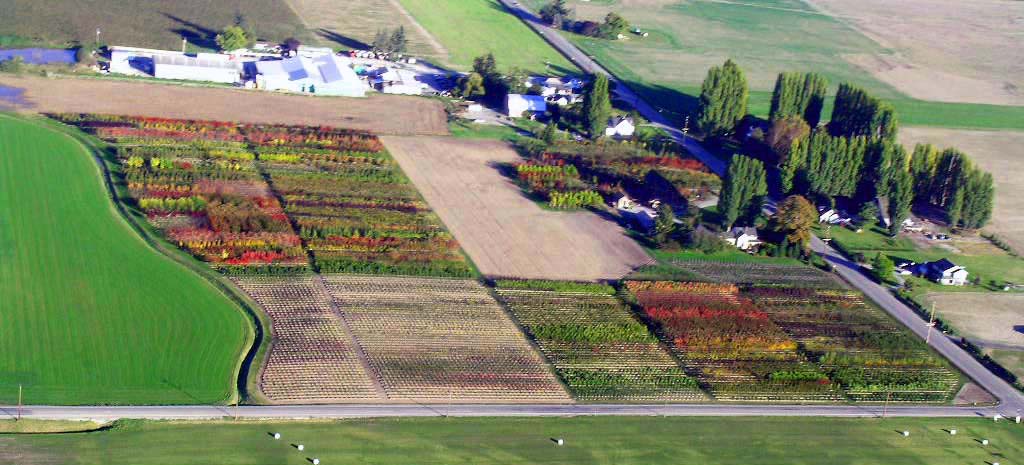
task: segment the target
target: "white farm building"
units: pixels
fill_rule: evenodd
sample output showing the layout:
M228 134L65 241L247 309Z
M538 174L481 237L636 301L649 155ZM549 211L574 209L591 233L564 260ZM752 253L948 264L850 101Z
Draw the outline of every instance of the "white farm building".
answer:
M260 61L256 63L256 87L266 90L282 90L300 93L309 93L322 95L358 97L364 97L367 86L349 65L349 59L332 54L326 54L313 57L299 56L282 60Z
M238 62L233 60L228 55L200 53L195 56L166 54L157 54L153 56L154 77L164 79L187 80L203 81L225 83L234 83L240 80L240 70Z

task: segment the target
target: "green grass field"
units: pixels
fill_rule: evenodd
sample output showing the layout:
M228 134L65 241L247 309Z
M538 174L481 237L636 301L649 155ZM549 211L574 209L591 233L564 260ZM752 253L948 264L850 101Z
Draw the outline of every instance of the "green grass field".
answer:
M549 73L554 74L579 73L578 69L517 18L508 12L495 0L400 0L402 5L436 38L449 50L449 63L463 70L470 70L474 58L492 51L500 69L506 70L510 67L519 67L534 73L544 73L546 69L545 63L551 63Z
M775 76L782 71L816 71L828 77L833 90L842 82L850 82L867 88L896 105L901 124L909 125L988 129L1024 129L1024 107L934 102L912 99L844 59L842 55L890 52L857 31L829 16L816 12L799 0L754 0L739 2L690 0L683 2L656 2L627 7L620 2L570 2L580 19L599 20L607 11L616 10L651 35L645 39L629 33L627 40L611 41L566 34L578 46L652 102L656 102L681 122L682 116L696 111L699 88L708 68L731 58L744 68L751 86L749 112L758 116L767 117ZM536 11L544 0L528 0ZM825 108L826 120L831 110L830 101Z
M999 424L980 418L938 419L731 418L583 417L569 418L394 419L293 423L131 423L99 433L9 436L0 450L0 463L7 457L17 457L20 465L51 463L102 464L194 464L301 465L319 457L321 464L559 464L669 464L736 465L869 464L934 465L1012 463L1024 455L1024 428L1006 421ZM557 446L551 438L564 438L565 445ZM944 428L957 428L958 434L952 437ZM272 439L270 432L281 432L281 440ZM302 443L306 448L301 453L292 445ZM982 437L991 441L987 447L980 444ZM909 438L897 433L904 430L911 431Z
M96 28L101 29L100 42L115 45L180 49L182 36L187 37L192 44L204 48L216 48L213 37L226 26L234 23L237 15L242 15L260 39L281 41L290 36L306 39L313 38L285 0L224 0L215 2L196 0L176 0L172 2L156 0L99 0L84 2L73 0L50 0L43 2L32 0L0 0L0 35L12 35L47 43L58 43L76 41L92 43L95 39Z
M222 402L232 397L241 354L252 333L242 312L210 283L150 248L115 211L90 152L71 138L34 122L0 115L0 259L0 381L0 403L16 403L19 384L23 384L26 404L182 404Z

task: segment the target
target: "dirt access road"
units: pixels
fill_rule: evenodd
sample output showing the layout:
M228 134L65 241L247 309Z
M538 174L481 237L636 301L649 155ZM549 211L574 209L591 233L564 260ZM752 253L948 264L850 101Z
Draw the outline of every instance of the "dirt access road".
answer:
M0 87L22 89L20 111L99 113L190 119L341 127L372 131L379 134L414 135L444 135L449 134L444 110L440 102L424 98L371 94L365 98L318 97L229 88L207 87L92 78L54 78L2 75L0 79Z
M618 279L639 266L653 262L641 247L628 237L618 225L589 212L560 212L546 210L527 198L514 183L499 172L498 165L520 161L519 155L506 143L497 141L460 139L448 137L384 137L382 141L455 236L483 274L490 277L506 277L573 280Z

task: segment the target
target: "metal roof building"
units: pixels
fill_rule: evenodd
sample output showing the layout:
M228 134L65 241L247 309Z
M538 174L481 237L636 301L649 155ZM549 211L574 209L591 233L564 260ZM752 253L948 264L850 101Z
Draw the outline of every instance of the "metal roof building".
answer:
M229 56L225 55L200 53L196 56L165 54L153 55L154 76L163 79L191 80L226 83L238 82L240 77L240 66L238 62L231 60Z
M256 81L257 87L266 90L284 90L293 92L340 96L363 97L366 91L366 85L350 66L348 59L332 54L328 54L312 58L301 56L282 60L260 61L256 63L257 74Z

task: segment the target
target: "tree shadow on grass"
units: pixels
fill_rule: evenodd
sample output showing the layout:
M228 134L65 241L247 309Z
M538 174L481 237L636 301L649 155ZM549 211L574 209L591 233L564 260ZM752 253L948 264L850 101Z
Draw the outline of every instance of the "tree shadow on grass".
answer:
M324 39L335 43L345 48L363 50L369 50L371 45L359 40L325 28L320 28L315 31L316 35Z
M674 126L682 126L686 117L690 117L690 128L694 127L699 106L699 100L698 96L685 93L662 85L644 82L628 80L624 83L638 95L670 120ZM633 104L635 102L625 102Z
M183 37L193 44L199 47L209 49L217 49L216 37L217 31L196 23L165 12L160 13L180 26L169 30Z

